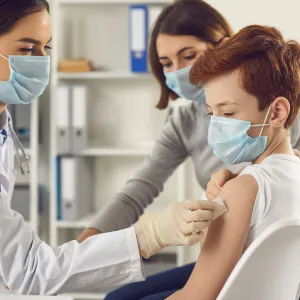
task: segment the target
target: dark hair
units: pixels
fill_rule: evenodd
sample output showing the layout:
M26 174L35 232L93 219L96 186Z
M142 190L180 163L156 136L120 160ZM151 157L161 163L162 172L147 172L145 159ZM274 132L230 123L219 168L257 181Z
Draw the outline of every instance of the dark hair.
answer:
M19 21L28 15L32 14L46 10L49 12L49 3L45 0L0 0L0 36L1 36L9 32L14 26Z
M235 70L239 70L239 78L241 85L246 92L256 97L259 102L259 109L263 110L271 105L274 100L279 97L284 97L290 102L290 110L289 115L285 123L285 128L289 128L297 117L300 105L300 47L299 43L292 41L285 42L281 33L276 29L272 27L255 25L246 27L240 31L230 39L216 49L209 50L202 56L197 59L190 72L190 80L192 84L199 84L199 82L205 82L215 77Z
M233 32L230 26L224 17L216 10L205 2L200 0L180 0L166 7L160 15L153 29L151 36L149 47L149 58L152 71L159 83L161 88L161 93L157 108L162 109L166 108L168 105L170 96L174 100L178 98L178 96L166 86L163 69L160 63L156 47L157 38L160 33L172 35L188 35L196 37L202 41L208 43L214 47L218 45L225 37L231 37Z

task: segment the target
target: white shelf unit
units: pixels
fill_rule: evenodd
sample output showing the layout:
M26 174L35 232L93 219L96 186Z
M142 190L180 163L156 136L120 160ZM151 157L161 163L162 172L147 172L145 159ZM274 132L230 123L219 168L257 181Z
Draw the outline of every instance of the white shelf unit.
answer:
M98 79L146 79L150 77L150 75L148 74L136 74L128 71L124 71L120 70L121 71L98 71L82 73L58 73L58 75L59 79L72 80L79 80Z
M82 156L103 157L117 156L122 157L145 157L149 155L151 151L147 149L139 148L133 149L135 148L123 148L119 147L121 148L88 148L82 151L78 152L78 154L76 155Z
M31 118L30 123L30 139L29 148L24 149L26 154L30 160L30 175L22 175L19 169L19 166L15 158L15 167L17 170L18 174L16 178L16 182L15 186L29 186L29 220L26 220L26 223L31 225L31 226L36 233L39 229L39 187L38 172L39 150L39 143L38 139L39 135L39 99L30 104L31 108L30 114ZM20 148L18 152L20 156L24 156Z
M89 128L92 132L92 140L97 142L75 155L92 157L95 161L96 168L95 181L100 181L99 185L101 190L101 180L98 179L102 162L106 166L113 164L123 163L125 168L129 169L132 173L136 171L143 161L151 152L151 147L148 141L155 139L163 126L166 117L165 113L156 110L155 106L159 93L159 88L150 74L135 74L129 71L128 28L128 5L140 3L159 5L166 5L174 1L168 1L148 0L144 1L104 0L57 0L52 2L51 8L54 30L53 38L52 65L50 125L50 242L53 247L58 245L60 232L64 230L77 229L83 229L95 215L98 210L75 222L56 221L56 170L54 162L57 155L57 150L54 121L57 107L53 104L53 96L55 87L61 83L71 84L75 83L85 84L92 88L97 97L88 100L93 108L94 114L90 119L100 121L89 124ZM97 61L103 56L111 70L86 73L61 73L57 70L59 59L68 55L75 57L87 57ZM167 187L160 200L155 201L160 203L159 210L165 209L170 202L186 200L186 164L182 164L170 180L171 184ZM177 253L177 265L183 265L185 261L185 247L180 247L170 248L168 252ZM104 295L100 293L80 293L71 295L77 299L103 299ZM102 135L106 136L113 135L117 136L113 142L108 138L106 145L102 140L100 146L95 145ZM95 203L101 198L110 200L99 189L95 194ZM118 111L118 106L122 106L121 113L117 114L116 123L109 123L113 117L114 109ZM97 43L92 35L95 31L91 26L98 26L96 31L99 37ZM118 43L127 45L119 49L115 39L119 39ZM113 24L108 33L106 21ZM108 125L101 123L102 117L108 120ZM134 168L127 165L127 160L133 162ZM88 20L84 18L86 13L90 13ZM101 30L101 25L106 24L105 30ZM106 42L102 38L106 31ZM101 112L104 108L108 110L101 115ZM123 183L130 178L128 174ZM74 30L68 31L67 25ZM128 138L131 142L125 146ZM98 127L101 134L97 136ZM138 112L130 114L130 110ZM116 174L111 170L112 177ZM169 193L173 196L163 196ZM137 130L136 134L130 130ZM107 4L98 6L94 4ZM111 128L105 132L106 127ZM69 47L69 51L63 47ZM76 18L77 22L72 23ZM83 27L86 31L83 34ZM125 128L128 134L124 133ZM116 194L119 189L115 189ZM99 208L103 207L103 202ZM100 116L94 111L99 112ZM122 169L122 165L118 168Z

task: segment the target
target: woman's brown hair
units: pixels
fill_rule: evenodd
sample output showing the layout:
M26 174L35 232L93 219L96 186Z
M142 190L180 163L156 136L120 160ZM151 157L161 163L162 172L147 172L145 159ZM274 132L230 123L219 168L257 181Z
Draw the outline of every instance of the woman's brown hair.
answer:
M149 46L149 59L152 71L159 83L161 89L160 98L156 108L164 109L168 106L169 98L174 100L178 98L178 96L166 86L164 72L159 60L156 46L156 42L159 34L178 35L187 35L196 37L200 40L209 44L215 47L226 37L231 37L233 32L230 26L224 17L216 10L205 2L200 0L180 0L166 7L160 15L152 31Z

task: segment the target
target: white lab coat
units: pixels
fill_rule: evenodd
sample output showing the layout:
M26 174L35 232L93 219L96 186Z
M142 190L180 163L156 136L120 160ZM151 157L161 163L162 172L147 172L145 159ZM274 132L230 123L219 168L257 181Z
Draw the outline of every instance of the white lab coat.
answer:
M9 135L6 142L0 149L1 156L0 170L0 274L11 291L21 294L41 294L50 295L74 291L83 288L97 288L108 287L143 280L143 270L138 248L135 232L133 228L91 237L81 244L72 241L54 249L42 241L25 222L21 215L10 208L11 197L14 186L14 180L15 176L13 167L14 157L13 141ZM0 128L5 128L10 135L7 122L9 112L5 111L0 115Z

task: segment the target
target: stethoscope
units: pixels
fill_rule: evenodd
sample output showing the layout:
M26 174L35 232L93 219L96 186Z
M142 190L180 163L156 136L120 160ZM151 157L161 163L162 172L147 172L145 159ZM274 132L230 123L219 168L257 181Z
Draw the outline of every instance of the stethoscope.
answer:
M23 146L14 130L11 125L11 119L9 116L8 120L8 124L9 130L11 134L16 152L16 155L19 167L21 171L22 175L29 174L30 172L30 161L28 155L27 155ZM21 156L20 154L21 152Z

